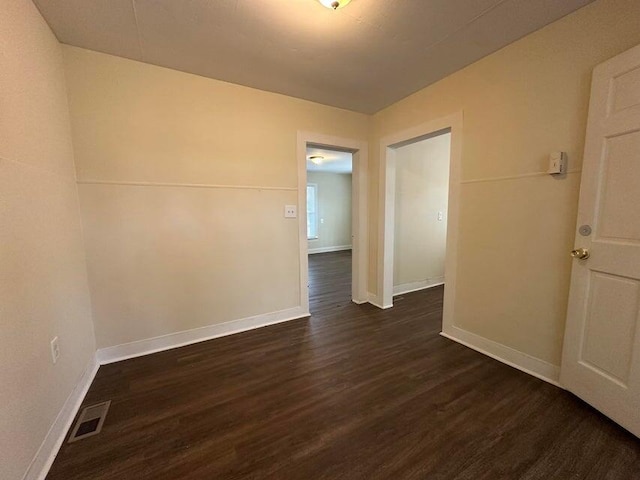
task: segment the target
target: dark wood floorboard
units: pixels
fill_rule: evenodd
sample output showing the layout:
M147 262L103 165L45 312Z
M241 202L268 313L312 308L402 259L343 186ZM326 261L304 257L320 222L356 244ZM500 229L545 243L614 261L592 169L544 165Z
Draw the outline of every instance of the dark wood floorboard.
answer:
M640 441L572 395L440 336L443 288L439 287L398 297L394 308L386 311L350 302L350 252L313 255L310 264L312 318L298 320L101 367L83 405L113 400L102 434L71 444L64 444L50 472L48 480L299 479L426 479L443 480L556 479L563 480L640 479Z

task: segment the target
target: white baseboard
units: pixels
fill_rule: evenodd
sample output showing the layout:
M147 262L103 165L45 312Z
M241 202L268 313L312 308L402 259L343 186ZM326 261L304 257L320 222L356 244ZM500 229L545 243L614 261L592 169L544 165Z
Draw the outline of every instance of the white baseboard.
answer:
M343 251L352 249L352 245L344 245L342 246L323 247L317 248L312 248L308 249L308 254L312 254L325 253Z
M369 303L381 309L387 309L393 307L393 304L384 306L377 295L369 292L368 295L368 303Z
M97 359L102 365L163 351L245 331L309 316L309 312L300 307L296 307L279 311L227 322L174 333L166 335L119 345L100 349L97 353Z
M437 277L432 277L422 281L414 282L398 285L393 287L393 296L405 294L417 291L430 288L444 284L444 276Z
M191 344L215 338L309 316L300 306L284 310L176 333L98 350L59 413L24 476L22 480L44 480L49 471L86 394L94 379L100 365L111 363Z
M71 425L98 370L99 365L94 355L75 387L65 402L57 417L49 430L23 478L23 480L44 480L50 469Z
M442 336L459 343L501 362L547 382L555 386L562 388L559 382L559 378L560 368L557 366L507 346L455 326L445 328L447 331L440 332Z

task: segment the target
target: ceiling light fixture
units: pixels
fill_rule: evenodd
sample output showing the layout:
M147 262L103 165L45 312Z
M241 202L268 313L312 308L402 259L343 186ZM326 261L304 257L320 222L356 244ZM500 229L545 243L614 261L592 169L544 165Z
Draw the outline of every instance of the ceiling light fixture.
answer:
M321 165L324 159L324 157L320 155L313 155L309 157L309 160L316 165Z
M320 3L327 8L331 9L336 10L345 6L351 1L349 0L319 0Z

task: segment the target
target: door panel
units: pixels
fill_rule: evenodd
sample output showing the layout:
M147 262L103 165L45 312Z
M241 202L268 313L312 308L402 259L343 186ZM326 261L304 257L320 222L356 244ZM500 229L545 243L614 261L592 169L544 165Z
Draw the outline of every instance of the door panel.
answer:
M587 248L590 254L588 258L574 259L561 371L561 384L640 437L640 45L604 63L594 70L582 175L575 248ZM579 229L583 225L591 226L591 234L581 235Z
M611 93L612 97L609 102L610 106L609 114L613 113L617 113L623 110L640 104L640 93L637 87L640 82L640 68L635 68L619 75L613 79L612 84Z
M636 240L640 242L640 222L629 221L628 214L629 206L633 205L640 206L640 159L637 154L640 150L640 130L607 139L604 159L603 186L599 211L599 217L601 217L600 237Z
M592 272L590 282L590 302L587 312L580 359L582 363L614 379L622 385L627 385L631 360L633 341L637 320L640 295L640 282L600 272Z

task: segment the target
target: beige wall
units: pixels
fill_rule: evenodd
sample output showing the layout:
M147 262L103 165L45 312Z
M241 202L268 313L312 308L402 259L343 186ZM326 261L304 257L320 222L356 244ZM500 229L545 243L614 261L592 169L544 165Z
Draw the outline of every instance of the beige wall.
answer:
M74 168L62 58L59 44L30 0L0 0L0 197L0 320L2 327L0 344L0 478L8 480L21 479L61 408L92 358L95 348ZM50 340L58 335L61 355L56 366L51 361Z
M298 130L366 139L369 125L368 116L81 49L64 46L64 51L77 167L98 347L105 347L291 308L300 305L298 220L284 219L284 204L297 204L297 174L296 141Z
M568 151L570 171L580 171L589 96L591 73L594 66L640 42L640 3L636 0L599 0L376 114L374 120L370 194L370 241L371 247L370 288L375 290L378 216L377 207L378 177L377 146L381 137L457 111L464 111L463 153L457 282L458 289L455 307L455 323L460 327L557 365L560 361L570 273L569 251L573 243L580 175L574 172L560 179L544 175L507 180L497 178L545 171L549 152L561 150Z
M303 130L370 141L370 290L375 293L377 247L378 147L381 137L457 111L464 111L464 137L456 325L551 363L559 364L571 263L567 254L572 245L592 67L640 42L640 3L635 0L600 0L370 117L333 108L67 46L60 47L30 0L0 0L0 225L0 313L4 328L0 343L0 425L0 478L20 478L95 350L75 177L78 176L97 344L105 347L296 306L299 300L297 221L283 219L283 204L297 203L296 131ZM544 171L549 151L568 150L571 173L564 178L522 175ZM58 335L62 354L57 366L50 363L49 340ZM74 142L71 146L69 108Z
M351 246L352 198L352 174L345 174L318 172L308 172L307 182L316 184L318 189L318 211L319 215L318 238L307 242L310 253L315 249L329 249L338 247Z
M394 248L394 290L399 291L416 288L422 284L427 285L443 281L447 226L446 219L448 196L450 144L451 134L445 134L398 148L395 153L396 171ZM438 211L443 213L442 221L438 221Z

